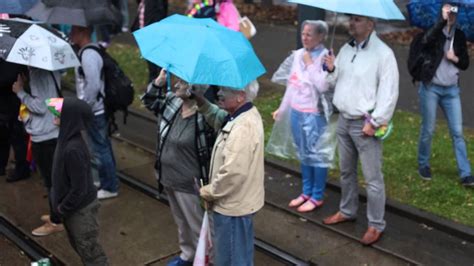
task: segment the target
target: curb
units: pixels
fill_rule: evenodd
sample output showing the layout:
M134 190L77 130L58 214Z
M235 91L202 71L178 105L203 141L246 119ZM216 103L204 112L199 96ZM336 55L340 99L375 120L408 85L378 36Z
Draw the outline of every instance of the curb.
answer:
M474 228L452 221L434 214L409 205L404 204L392 199L386 198L386 208L392 212L418 222L435 228L452 235L471 242L474 242ZM288 172L296 176L301 176L301 171L288 163L277 159L265 158L265 162L277 169ZM338 182L331 181L327 181L327 188L340 193L341 189ZM366 203L367 197L365 191L361 191L359 194L359 200Z

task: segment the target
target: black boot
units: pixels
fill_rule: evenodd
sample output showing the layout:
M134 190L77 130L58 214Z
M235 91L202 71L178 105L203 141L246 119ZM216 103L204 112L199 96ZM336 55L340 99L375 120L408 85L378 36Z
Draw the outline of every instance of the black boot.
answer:
M26 165L22 167L17 167L12 175L8 175L6 179L7 182L14 182L29 178L31 176L30 174L30 170L28 165Z

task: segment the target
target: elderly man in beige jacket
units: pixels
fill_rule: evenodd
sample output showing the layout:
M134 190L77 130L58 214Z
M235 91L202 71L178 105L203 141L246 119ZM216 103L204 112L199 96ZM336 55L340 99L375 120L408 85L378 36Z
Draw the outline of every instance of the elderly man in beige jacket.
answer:
M200 190L201 197L211 203L213 213L214 251L214 265L253 265L253 258L254 248L253 215L264 206L264 133L262 120L258 111L251 102L258 93L258 83L252 81L243 92L227 88L221 88L218 94L220 108L207 102L197 101L202 106L198 109L206 116L206 121L220 131L213 149L210 168L210 184L203 186Z

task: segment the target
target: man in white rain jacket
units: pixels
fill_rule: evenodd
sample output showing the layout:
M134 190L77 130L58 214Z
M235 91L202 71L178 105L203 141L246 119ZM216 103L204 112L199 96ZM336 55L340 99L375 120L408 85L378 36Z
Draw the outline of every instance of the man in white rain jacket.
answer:
M350 33L353 39L342 47L337 57L332 54L328 55L325 60L329 73L327 77L328 82L336 88L333 102L340 112L337 130L341 177L341 197L339 212L323 220L325 224L335 224L355 219L358 207L358 195L357 162L360 157L364 177L367 184L367 207L368 229L361 240L362 244L369 245L378 241L385 227L384 215L385 207L385 189L382 171L382 141L374 136L376 130L380 127L388 124L392 117L398 97L399 83L399 76L396 59L392 50L378 38L375 31L375 21L371 18L353 15L350 19Z

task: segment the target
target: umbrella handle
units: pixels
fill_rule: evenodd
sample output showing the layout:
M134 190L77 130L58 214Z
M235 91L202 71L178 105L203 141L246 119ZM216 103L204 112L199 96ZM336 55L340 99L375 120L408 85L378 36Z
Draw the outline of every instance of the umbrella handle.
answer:
M168 72L169 66L167 69L166 67L167 76L166 74L167 80L167 92L170 92L171 90L171 76L169 70Z
M338 14L336 11L335 16L334 23L332 31L330 44L329 48L332 49L333 49L334 40L335 36L336 26L337 28L337 22Z

